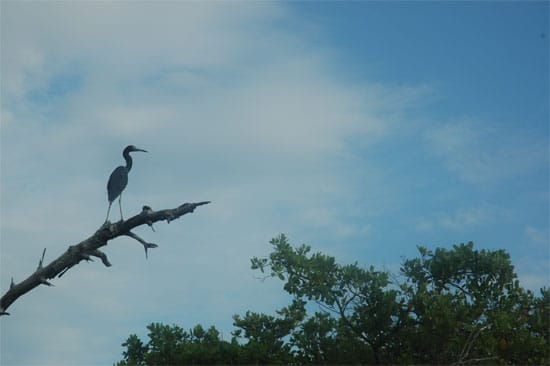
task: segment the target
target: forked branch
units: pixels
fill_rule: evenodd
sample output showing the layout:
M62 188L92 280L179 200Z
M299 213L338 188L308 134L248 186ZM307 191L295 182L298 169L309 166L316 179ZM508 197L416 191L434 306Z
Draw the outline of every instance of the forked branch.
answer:
M176 208L154 211L146 205L140 213L126 220L115 223L106 222L90 237L75 245L70 246L64 253L47 265L43 266L45 251L45 248L37 268L31 275L21 282L15 283L12 278L9 290L0 298L0 315L8 315L7 310L11 304L23 295L42 284L52 286L49 280L63 275L71 268L83 260L93 261L92 257L98 257L106 267L111 266L106 254L98 249L106 245L109 241L123 235L129 236L139 241L144 247L147 256L147 249L157 247L156 243L148 243L130 231L134 228L145 224L152 227L153 223L165 220L169 222L175 220L184 215L193 212L196 207L210 203L209 201L195 203L185 203Z

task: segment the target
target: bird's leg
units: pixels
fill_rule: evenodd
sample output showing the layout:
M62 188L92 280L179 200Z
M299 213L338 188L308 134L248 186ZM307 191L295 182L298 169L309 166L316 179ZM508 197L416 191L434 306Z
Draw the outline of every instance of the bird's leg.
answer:
M123 221L123 218L121 204L121 195L123 194L120 194L119 197L119 204L120 212L121 220L119 221Z
M106 224L108 221L109 215L112 202L113 201L109 202L108 210L107 212L107 216L105 222Z

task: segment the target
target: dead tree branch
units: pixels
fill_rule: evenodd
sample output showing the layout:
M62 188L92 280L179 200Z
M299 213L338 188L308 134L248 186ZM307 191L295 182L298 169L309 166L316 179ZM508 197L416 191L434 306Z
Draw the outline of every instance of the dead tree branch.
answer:
M70 246L64 253L47 265L43 265L46 248L43 252L37 268L31 275L21 282L15 283L12 278L10 288L0 299L0 315L8 315L7 310L11 304L23 295L42 284L52 286L49 280L63 275L71 268L82 261L93 261L92 257L98 257L106 267L111 266L106 254L98 249L104 246L111 240L123 235L134 238L144 246L146 254L148 249L157 247L156 244L146 242L130 231L134 228L145 224L152 227L153 223L165 220L169 223L188 213L192 213L196 207L210 203L209 201L194 203L185 203L176 208L154 211L146 205L140 213L126 220L115 223L106 222L90 237L75 245Z

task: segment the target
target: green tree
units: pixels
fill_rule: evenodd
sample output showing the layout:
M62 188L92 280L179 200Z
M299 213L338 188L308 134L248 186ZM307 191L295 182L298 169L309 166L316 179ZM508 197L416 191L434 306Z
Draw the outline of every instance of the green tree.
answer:
M123 352L124 359L117 364L118 366L137 365L186 365L240 364L249 363L242 346L234 338L229 342L221 340L219 331L213 326L206 331L201 325L197 325L188 331L184 331L181 327L174 325L170 326L158 323L153 323L147 326L149 341L145 345L136 335L132 335L121 345L127 349Z
M148 336L150 340L147 345L148 351L145 357L145 363L148 365L173 365L179 363L179 354L186 338L189 338L182 328L176 325L169 326L158 323L152 323L147 328L149 331Z
M252 268L283 280L285 290L299 299L313 301L327 312L339 317L340 332L354 335L353 343L363 342L369 349L359 346L363 363L408 363L461 364L487 362L518 363L548 363L548 291L543 288L542 299L536 300L532 293L520 287L508 254L504 251L474 250L473 243L454 245L452 249L436 248L435 253L419 246L420 257L404 261L401 271L402 280L394 276L392 282L388 273L375 270L372 266L366 269L357 264L339 265L334 258L320 253L312 253L309 246L292 247L285 236L281 235L271 241L274 251L266 258L252 258ZM315 333L303 325L301 335L295 335L294 339L300 342L302 360L310 348L309 361L320 360L320 343L316 351L304 340ZM327 344L326 334L322 339Z
M537 323L539 327L528 328L529 319L543 318L537 314L536 303L533 293L520 287L508 254L502 250L490 251L473 249L473 243L456 245L451 249L438 248L433 252L419 246L420 257L405 261L401 269L407 280L402 286L402 293L410 311L408 327L404 327L404 333L409 340L409 349L415 362L472 364L472 362L541 363L547 362L548 352L540 346L548 341L548 318L546 318L546 333L543 334L544 321Z
M200 324L187 331L175 325L171 326L155 323L148 325L148 342L144 343L134 334L124 342L124 359L118 365L249 364L439 364L549 364L549 345L550 290L543 288L539 296L521 287L507 253L502 250L475 250L473 243L456 245L449 249L437 248L433 251L418 246L419 257L405 260L398 275L363 267L356 263L345 265L338 264L334 258L321 253L312 253L309 246L292 247L285 236L281 235L271 241L274 251L266 258L252 258L252 268L283 281L283 288L294 297L292 303L270 315L247 311L243 316L233 315L235 329L231 342L221 340L215 327L205 330ZM315 306L320 310L308 315L306 310Z
M357 263L343 266L336 263L335 258L319 253L310 254L311 247L303 245L295 249L289 244L285 234L271 240L274 250L268 258L252 258L252 267L285 281L284 289L297 298L311 300L318 304L324 310L339 316L341 323L370 348L367 354L361 355L370 363L379 363L390 360L386 345L388 339L395 331L403 320L404 315L400 310L397 299L397 290L389 288L389 273L375 270L372 266L367 269L361 268Z
M347 326L343 325L339 318L334 318L329 312L315 312L314 315L308 318L299 325L293 332L290 342L294 350L295 362L299 364L314 364L318 365L325 364L364 364L369 363L371 353L369 348L365 343L350 332Z
M277 311L278 317L247 311L243 318L238 315L234 315L234 324L238 329L233 334L237 337L243 337L248 341L244 347L245 358L255 364L273 364L288 363L292 362L291 347L285 340L291 333L291 332L305 316L304 301L295 300L291 305L282 309Z
M145 354L147 353L148 349L138 337L137 335L131 334L127 340L121 345L127 349L123 353L124 361L119 363L119 365L145 365Z
M295 348L296 359L301 363L308 364L326 364L331 363L338 358L338 347L336 339L337 333L336 329L338 321L325 312L316 312L313 316L309 318L301 324L297 330L293 332L292 337L290 342Z

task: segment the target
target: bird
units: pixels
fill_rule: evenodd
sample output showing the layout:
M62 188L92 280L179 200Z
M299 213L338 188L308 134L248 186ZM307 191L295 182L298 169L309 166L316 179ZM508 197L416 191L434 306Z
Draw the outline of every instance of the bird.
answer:
M118 197L119 199L119 205L121 218L121 222L123 220L121 204L121 195L123 191L127 185L128 181L128 174L132 167L133 163L130 153L138 151L141 152L147 152L146 150L138 148L133 145L129 145L124 149L122 154L126 162L126 166L117 166L111 174L108 181L107 186L108 199L109 205L105 222L106 223L108 222L110 209L113 201Z

